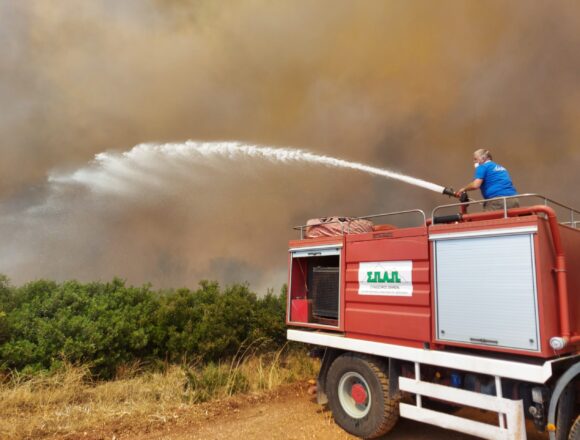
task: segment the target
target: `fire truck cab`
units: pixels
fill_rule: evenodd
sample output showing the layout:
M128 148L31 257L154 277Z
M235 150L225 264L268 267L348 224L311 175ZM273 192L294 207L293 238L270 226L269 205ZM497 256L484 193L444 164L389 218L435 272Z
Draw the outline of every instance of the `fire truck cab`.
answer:
M329 406L337 423L350 434L371 439L389 432L400 416L485 438L526 439L526 419L532 420L539 431L548 431L552 440L580 440L579 393L580 349L580 211L534 194L517 196L523 207L496 211L466 213L466 207L476 211L483 201L444 205L435 208L430 219L420 210L388 213L354 219L339 219L340 227L329 233L313 234L318 224L297 227L301 239L290 241L287 317L287 339L317 346L322 359L317 385L318 402ZM451 414L467 406L497 413L495 425ZM350 224L361 219L372 225L365 230L351 233ZM405 223L402 227L376 224L378 219Z

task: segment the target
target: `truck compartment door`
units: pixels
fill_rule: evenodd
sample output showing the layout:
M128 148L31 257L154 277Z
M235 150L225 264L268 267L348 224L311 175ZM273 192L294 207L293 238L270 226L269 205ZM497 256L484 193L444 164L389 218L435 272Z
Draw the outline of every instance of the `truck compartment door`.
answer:
M449 234L440 237L432 236L434 247L436 326L436 340L449 341L468 344L494 346L519 350L540 351L537 295L533 233L503 234L499 231L498 235L464 236Z

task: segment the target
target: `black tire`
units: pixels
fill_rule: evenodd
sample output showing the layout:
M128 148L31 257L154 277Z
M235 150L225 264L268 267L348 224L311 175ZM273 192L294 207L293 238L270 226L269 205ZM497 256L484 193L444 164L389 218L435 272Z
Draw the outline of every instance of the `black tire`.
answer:
M556 440L568 440L571 426L577 414L575 414L575 387L574 380L566 386L559 399L556 411Z
M389 385L388 379L381 361L370 356L354 354L344 354L335 359L328 372L326 386L330 408L337 424L346 431L356 436L368 439L376 438L391 430L395 425L399 417L399 399L389 399L388 395Z
M568 438L568 440L580 440L580 415L578 415L572 425Z

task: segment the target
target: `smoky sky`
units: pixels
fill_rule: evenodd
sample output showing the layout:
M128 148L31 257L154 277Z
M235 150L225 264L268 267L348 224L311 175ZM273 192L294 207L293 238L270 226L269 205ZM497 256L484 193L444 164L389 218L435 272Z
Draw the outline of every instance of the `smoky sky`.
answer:
M217 141L228 140L283 147L290 146L398 171L446 186L462 187L472 176L471 153L478 148L489 148L497 161L508 168L520 193L538 193L579 207L578 174L580 167L580 7L573 1L458 2L321 0L315 1L104 0L81 2L70 0L23 1L11 0L0 2L0 270L17 284L42 277L54 279L107 280L116 275L136 284L149 282L158 287L192 286L201 279L216 279L223 283L246 282L259 291L284 284L288 239L297 237L290 227L323 215L359 215L416 208L427 210L450 200L405 184L349 171L251 161L213 161L178 169L153 162L146 168L148 182L164 181L163 191L146 185L123 197L97 195L82 187L56 188L47 177L89 167L96 153L127 151L141 142Z

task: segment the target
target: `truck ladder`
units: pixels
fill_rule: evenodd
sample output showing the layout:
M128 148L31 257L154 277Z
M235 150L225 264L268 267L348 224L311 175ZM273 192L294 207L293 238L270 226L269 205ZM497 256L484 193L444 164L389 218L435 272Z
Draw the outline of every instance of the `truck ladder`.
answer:
M416 405L400 403L400 416L406 418L487 439L526 440L526 434L523 404L521 400L516 401L508 399L502 397L501 381L499 376L495 376L496 396L489 395L428 382L420 381L420 363L415 361L415 379L399 377L399 389L416 395ZM491 425L429 409L422 407L422 396L434 398L470 407L497 412L498 416L499 426Z

